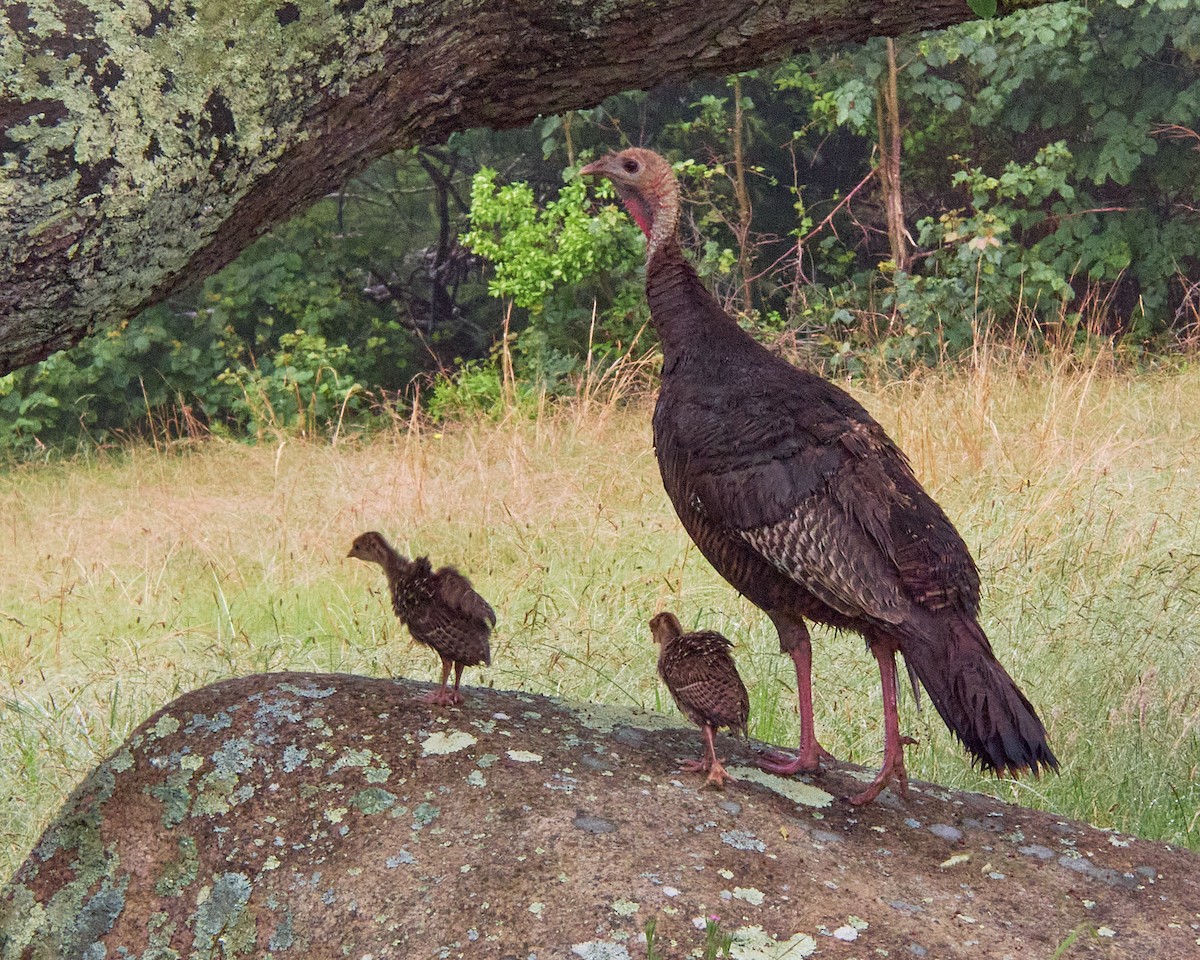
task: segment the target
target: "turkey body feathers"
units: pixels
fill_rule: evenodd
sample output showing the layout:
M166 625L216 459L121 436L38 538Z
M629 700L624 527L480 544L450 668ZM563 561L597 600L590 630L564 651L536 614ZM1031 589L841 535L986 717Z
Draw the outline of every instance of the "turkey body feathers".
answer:
M790 579L814 586L821 600L841 615L893 623L908 599L936 608L955 608L974 616L978 610L980 584L977 569L954 526L916 480L904 456L866 410L844 391L770 353L727 317L676 250L664 250L648 269L647 289L657 294L661 274L690 273L691 283L669 283L670 296L651 295L652 317L665 316L663 379L653 421L656 452L668 496L705 523L741 540Z

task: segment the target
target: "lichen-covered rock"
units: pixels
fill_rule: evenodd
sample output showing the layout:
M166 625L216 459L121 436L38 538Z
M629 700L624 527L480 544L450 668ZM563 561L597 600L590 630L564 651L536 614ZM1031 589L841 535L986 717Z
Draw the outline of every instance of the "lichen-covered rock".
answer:
M339 957L642 957L649 923L659 956L686 957L706 941L705 925L719 921L736 957L954 956L1047 957L1073 937L1070 955L1150 958L1194 955L1200 933L1200 857L967 794L916 784L908 802L886 798L864 810L834 798L855 788L855 771L839 764L806 782L774 778L751 769L746 748L728 743L738 781L723 791L699 790L703 777L676 774L673 758L694 748L694 733L651 715L469 688L463 707L432 707L418 698L423 685L349 676L288 673L254 676L210 686L181 697L147 721L80 786L0 896L0 958Z

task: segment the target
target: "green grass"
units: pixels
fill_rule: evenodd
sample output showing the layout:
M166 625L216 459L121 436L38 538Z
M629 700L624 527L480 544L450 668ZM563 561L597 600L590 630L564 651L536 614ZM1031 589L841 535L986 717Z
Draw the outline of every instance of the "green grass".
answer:
M715 575L684 536L661 489L650 443L649 402L589 400L524 418L450 426L402 425L380 438L327 445L290 440L250 447L217 442L169 447L138 446L88 460L10 469L0 483L0 877L18 865L74 784L150 713L184 690L231 675L290 668L436 678L436 656L414 646L390 612L378 569L343 558L355 534L378 528L408 551L459 565L498 609L491 670L468 669L467 682L673 710L657 679L646 621L661 607L675 610L685 625L721 629L738 643L738 663L752 691L752 734L788 745L797 736L792 673L768 621ZM1001 659L1042 712L1065 771L1043 781L999 781L979 776L933 713L902 704L902 726L922 742L908 752L912 776L985 792L1126 831L1200 847L1200 374L1189 368L1137 377L1115 371L1101 356L1091 365L984 358L972 369L854 390L911 455L916 470L959 527L979 561L985 586L984 624ZM877 765L883 748L877 674L858 637L815 632L818 733L837 756Z

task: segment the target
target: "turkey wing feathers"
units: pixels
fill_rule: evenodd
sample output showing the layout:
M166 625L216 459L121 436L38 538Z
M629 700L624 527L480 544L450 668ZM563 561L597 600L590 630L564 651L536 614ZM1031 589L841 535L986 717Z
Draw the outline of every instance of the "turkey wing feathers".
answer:
M493 626L496 622L496 616L492 608L483 597L476 592L468 580L452 567L443 567L438 570L435 578L437 594L444 604L456 612L470 619Z

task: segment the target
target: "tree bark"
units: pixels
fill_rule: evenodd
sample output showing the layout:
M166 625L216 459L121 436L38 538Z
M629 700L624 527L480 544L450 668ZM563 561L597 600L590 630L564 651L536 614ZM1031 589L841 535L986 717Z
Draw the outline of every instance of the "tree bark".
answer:
M663 0L651 9L641 0L251 0L233 5L210 0L174 0L134 4L116 0L31 0L0 6L0 374L75 343L95 327L120 321L223 266L259 234L395 148L440 142L458 129L519 126L535 117L593 105L609 94L712 71L748 69L803 47L946 26L972 16L965 0L930 0L920 5L840 0Z

